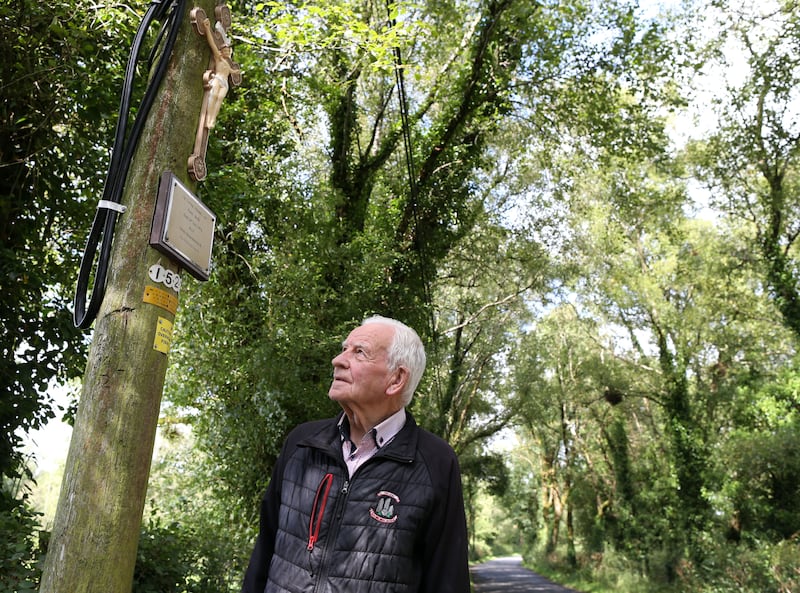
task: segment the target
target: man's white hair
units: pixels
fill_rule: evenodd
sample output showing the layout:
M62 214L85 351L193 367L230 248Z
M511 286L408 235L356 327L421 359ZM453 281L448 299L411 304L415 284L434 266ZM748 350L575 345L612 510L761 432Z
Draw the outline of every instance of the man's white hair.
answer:
M410 402L424 372L426 364L426 353L422 342L416 331L398 320L378 315L374 315L365 319L361 325L374 324L382 324L391 326L395 329L393 338L388 351L387 362L390 371L394 371L401 367L405 367L409 373L409 378L401 398L403 406L407 406Z

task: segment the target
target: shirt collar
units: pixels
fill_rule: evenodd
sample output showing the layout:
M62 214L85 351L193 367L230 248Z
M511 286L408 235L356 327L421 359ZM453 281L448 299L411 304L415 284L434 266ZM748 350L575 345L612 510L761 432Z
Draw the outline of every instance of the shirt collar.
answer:
M400 431L406 423L406 412L403 407L399 411L393 414L371 429L367 434L371 434L378 449L390 442ZM342 441L349 441L355 446L359 445L350 441L350 427L346 414L342 414L338 424L339 429Z

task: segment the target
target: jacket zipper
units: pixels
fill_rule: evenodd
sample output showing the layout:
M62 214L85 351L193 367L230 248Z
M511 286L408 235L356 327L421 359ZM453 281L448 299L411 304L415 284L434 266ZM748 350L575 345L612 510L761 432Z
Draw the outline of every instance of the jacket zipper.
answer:
M308 559L309 563L309 572L310 576L314 576L312 559L311 555L318 540L328 498L333 481L334 475L328 472L322 479L317 489L309 521L309 525L307 549L309 553Z
M350 479L346 477L340 491L340 495L333 510L334 514L329 525L328 531L325 542L321 550L322 555L318 564L319 569L316 575L314 591L319 590L320 584L326 580L329 567L328 565L327 558L331 543L335 541L340 527L346 501L350 486ZM311 552L314 550L309 550L309 555L310 575L315 576L311 567Z

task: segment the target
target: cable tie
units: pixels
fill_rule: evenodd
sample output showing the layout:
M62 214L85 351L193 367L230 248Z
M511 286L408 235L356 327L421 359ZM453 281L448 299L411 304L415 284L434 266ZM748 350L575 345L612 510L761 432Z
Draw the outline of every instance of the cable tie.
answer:
M113 210L119 213L124 213L128 207L113 201L107 200L100 200L98 203L98 209L103 208Z

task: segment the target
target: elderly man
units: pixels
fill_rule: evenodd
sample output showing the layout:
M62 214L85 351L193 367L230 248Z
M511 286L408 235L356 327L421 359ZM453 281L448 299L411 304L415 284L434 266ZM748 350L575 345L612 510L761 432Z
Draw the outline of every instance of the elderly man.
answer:
M406 410L425 368L425 351L415 331L396 320L377 316L368 318L348 335L339 354L333 360L333 378L328 397L339 403L344 412L336 418L302 424L292 431L285 442L261 505L260 530L242 588L243 593L393 593L470 593L466 525L458 461L452 448L442 439L418 427Z

